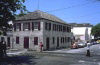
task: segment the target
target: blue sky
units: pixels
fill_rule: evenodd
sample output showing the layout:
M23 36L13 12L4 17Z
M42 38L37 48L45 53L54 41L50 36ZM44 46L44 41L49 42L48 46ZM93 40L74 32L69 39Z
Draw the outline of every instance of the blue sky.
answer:
M25 4L28 11L29 10L31 12L35 11L36 10L40 10L46 12L50 14L52 14L58 17L68 23L89 23L94 25L100 22L100 2L96 2L95 0L26 0ZM39 6L38 8L38 4L39 2Z

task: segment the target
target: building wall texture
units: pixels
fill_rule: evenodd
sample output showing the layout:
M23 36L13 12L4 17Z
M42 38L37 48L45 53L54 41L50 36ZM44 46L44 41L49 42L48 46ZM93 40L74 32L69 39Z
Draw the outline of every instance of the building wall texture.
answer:
M70 47L71 41L66 43L61 43L60 39L61 41L61 37L70 37L73 35L69 32L68 34L68 32L64 32L52 31L53 27L52 25L53 23L57 24L61 24L59 23L54 22L47 20L33 20L29 21L20 21L21 23L26 22L35 22L40 21L40 27L41 25L40 30L36 30L32 31L33 30L27 31L13 31L13 35L14 41L13 48L18 49L24 49L24 37L29 37L29 49L34 50L40 50L40 46L39 45L41 41L43 44L43 49L46 50L47 49L46 45L47 43L46 42L46 38L49 37L49 50L52 49L56 49L57 45L57 37L59 37L59 48L66 47L66 48ZM51 31L45 30L45 22L50 22L51 24ZM38 37L38 45L34 45L34 37ZM16 43L16 39L17 35L19 38L19 42L21 43L17 44ZM53 45L52 38L55 37L55 42ZM21 24L21 28L23 28L23 24Z

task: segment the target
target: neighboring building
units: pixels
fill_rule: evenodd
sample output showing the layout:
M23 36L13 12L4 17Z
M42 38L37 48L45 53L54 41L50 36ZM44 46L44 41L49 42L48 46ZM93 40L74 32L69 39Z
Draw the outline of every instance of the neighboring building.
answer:
M71 31L72 31L74 36L75 36L75 40L79 40L86 41L91 39L91 31L92 27L94 26L87 23L79 24L74 23L70 23L70 25L74 26L73 27Z
M40 48L40 43L43 43L43 50L49 50L53 49L66 47L66 48L70 47L72 34L71 31L71 25L68 24L63 21L55 16L48 14L44 12L42 12L38 10L37 11L30 13L21 17L17 19L13 22L14 26L13 36L14 40L12 41L14 41L13 48L18 49L22 49L26 48L24 49L39 50Z

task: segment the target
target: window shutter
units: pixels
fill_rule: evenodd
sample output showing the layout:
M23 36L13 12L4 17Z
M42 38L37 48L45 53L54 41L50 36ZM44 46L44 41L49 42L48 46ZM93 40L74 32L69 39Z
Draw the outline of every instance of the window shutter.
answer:
M40 30L40 22L38 22L38 30Z
M32 30L34 30L34 22L32 22Z

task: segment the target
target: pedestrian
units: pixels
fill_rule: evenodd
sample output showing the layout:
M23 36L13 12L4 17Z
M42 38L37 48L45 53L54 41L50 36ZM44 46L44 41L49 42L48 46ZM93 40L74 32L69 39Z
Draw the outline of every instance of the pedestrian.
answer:
M40 52L44 51L43 50L43 45L41 41L40 43Z
M88 40L87 42L87 51L86 56L90 57L90 44Z
M3 41L1 41L0 44L0 58L3 58Z
M2 48L3 46L3 56L6 57L7 56L6 52L7 48L6 47L6 43L4 39L3 43Z

